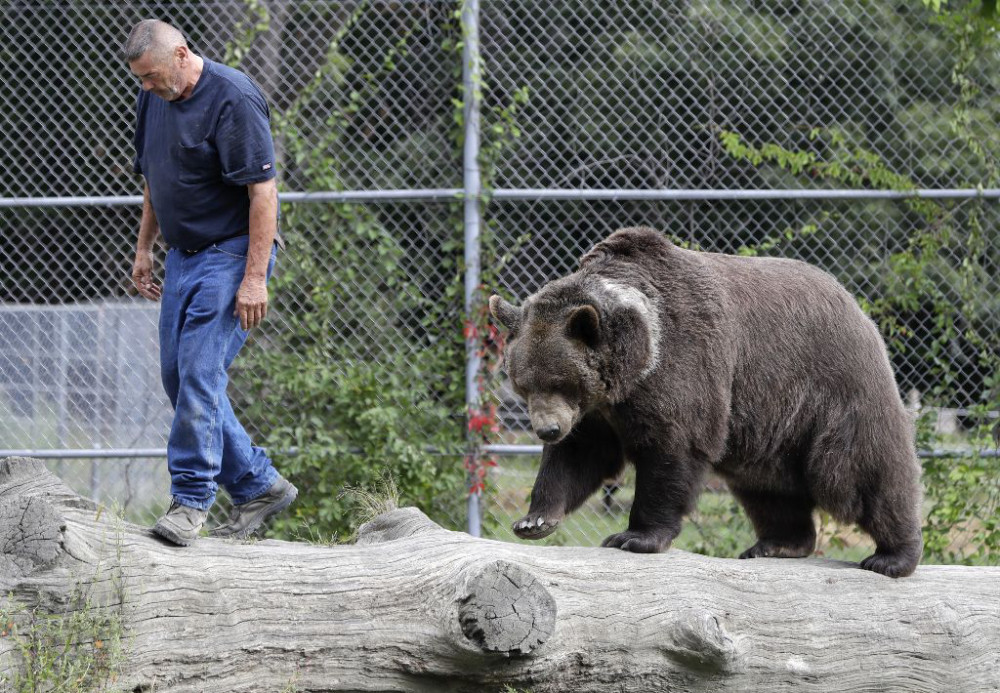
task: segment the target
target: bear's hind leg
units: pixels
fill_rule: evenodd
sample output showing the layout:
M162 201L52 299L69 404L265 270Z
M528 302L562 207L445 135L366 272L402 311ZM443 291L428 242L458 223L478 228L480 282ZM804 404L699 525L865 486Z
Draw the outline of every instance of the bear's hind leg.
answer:
M869 499L864 515L858 523L861 528L872 537L876 544L875 553L861 561L860 567L893 578L906 577L914 572L921 558L923 545L922 541L920 520L916 509L908 500L882 496L877 496Z
M816 532L813 517L814 502L804 496L769 493L745 490L731 485L731 491L744 508L758 536L758 542L739 555L740 559L766 557L797 558L809 556L815 550Z
M817 477L816 495L821 505L839 519L853 521L875 541L875 553L861 561L860 567L893 578L906 577L914 572L922 556L920 464L915 454L908 415L900 407L896 411L887 405L872 414L867 425L840 432L840 444L831 444L825 452L828 459L836 459L835 454L850 450L851 456L844 459L839 467L826 464L822 468L839 471L840 486L831 478ZM844 480L854 481L850 487Z

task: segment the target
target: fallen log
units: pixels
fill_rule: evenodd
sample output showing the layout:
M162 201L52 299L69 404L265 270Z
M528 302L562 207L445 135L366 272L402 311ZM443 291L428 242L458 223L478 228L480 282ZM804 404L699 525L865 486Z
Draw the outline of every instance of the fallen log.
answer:
M121 614L123 654L114 673L115 687L128 691L499 691L508 686L520 691L854 691L1000 691L1000 567L921 566L911 578L893 580L846 563L819 559L716 559L674 550L658 555L632 554L611 549L531 546L478 539L440 528L413 507L386 513L363 526L355 545L324 546L268 540L245 542L204 538L188 549L166 545L144 527L127 524L70 491L37 460L9 457L0 464L0 604L13 622L39 610L66 618L84 602L71 596L85 590L89 607ZM7 624L1 624L0 671L11 680L27 657Z

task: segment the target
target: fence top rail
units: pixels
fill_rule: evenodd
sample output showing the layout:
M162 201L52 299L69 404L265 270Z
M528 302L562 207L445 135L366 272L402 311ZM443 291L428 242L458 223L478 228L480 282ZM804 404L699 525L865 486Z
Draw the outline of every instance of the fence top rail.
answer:
M510 201L721 201L794 199L799 200L859 200L920 198L933 199L1000 199L1000 188L915 189L911 190L799 189L609 189L503 188L483 192L487 199ZM278 195L281 202L298 203L361 203L427 201L449 202L464 200L464 191L459 187L430 189L360 190L348 191L283 192ZM142 204L142 195L116 196L16 197L0 197L0 208L35 207L133 206Z
M413 201L454 201L462 199L463 191L459 188L437 189L368 190L348 191L286 192L278 193L281 202L305 203L312 202L338 202L347 203ZM142 204L144 198L140 195L124 195L122 196L76 196L54 197L0 197L0 207L73 207L96 206L136 206Z
M855 200L920 198L937 199L968 199L975 198L1000 199L1000 188L969 188L961 189L864 190L846 189L589 189L496 189L487 194L493 199L516 200L631 200L669 201L793 199L812 200Z

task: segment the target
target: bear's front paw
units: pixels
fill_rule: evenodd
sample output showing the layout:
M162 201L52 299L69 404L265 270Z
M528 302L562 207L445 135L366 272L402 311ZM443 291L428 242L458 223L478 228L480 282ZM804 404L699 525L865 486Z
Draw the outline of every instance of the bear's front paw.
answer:
M638 553L656 553L664 551L670 546L672 539L660 533L652 531L641 531L629 530L624 532L611 535L602 542L601 547L617 548L627 551Z
M551 534L559 526L560 518L549 517L539 514L530 514L512 524L513 531L519 538L533 540L541 539Z

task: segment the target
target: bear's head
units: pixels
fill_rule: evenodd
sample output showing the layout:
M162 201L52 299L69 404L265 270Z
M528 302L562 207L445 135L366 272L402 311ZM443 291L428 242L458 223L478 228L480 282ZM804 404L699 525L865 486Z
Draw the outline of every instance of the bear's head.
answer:
M621 401L629 389L649 373L656 349L647 318L635 306L619 300L620 294L607 282L596 291L584 292L578 287L556 281L517 307L496 295L490 297L489 306L493 318L510 331L504 350L504 366L515 393L527 402L532 429L543 442L552 443L562 440L588 411Z

